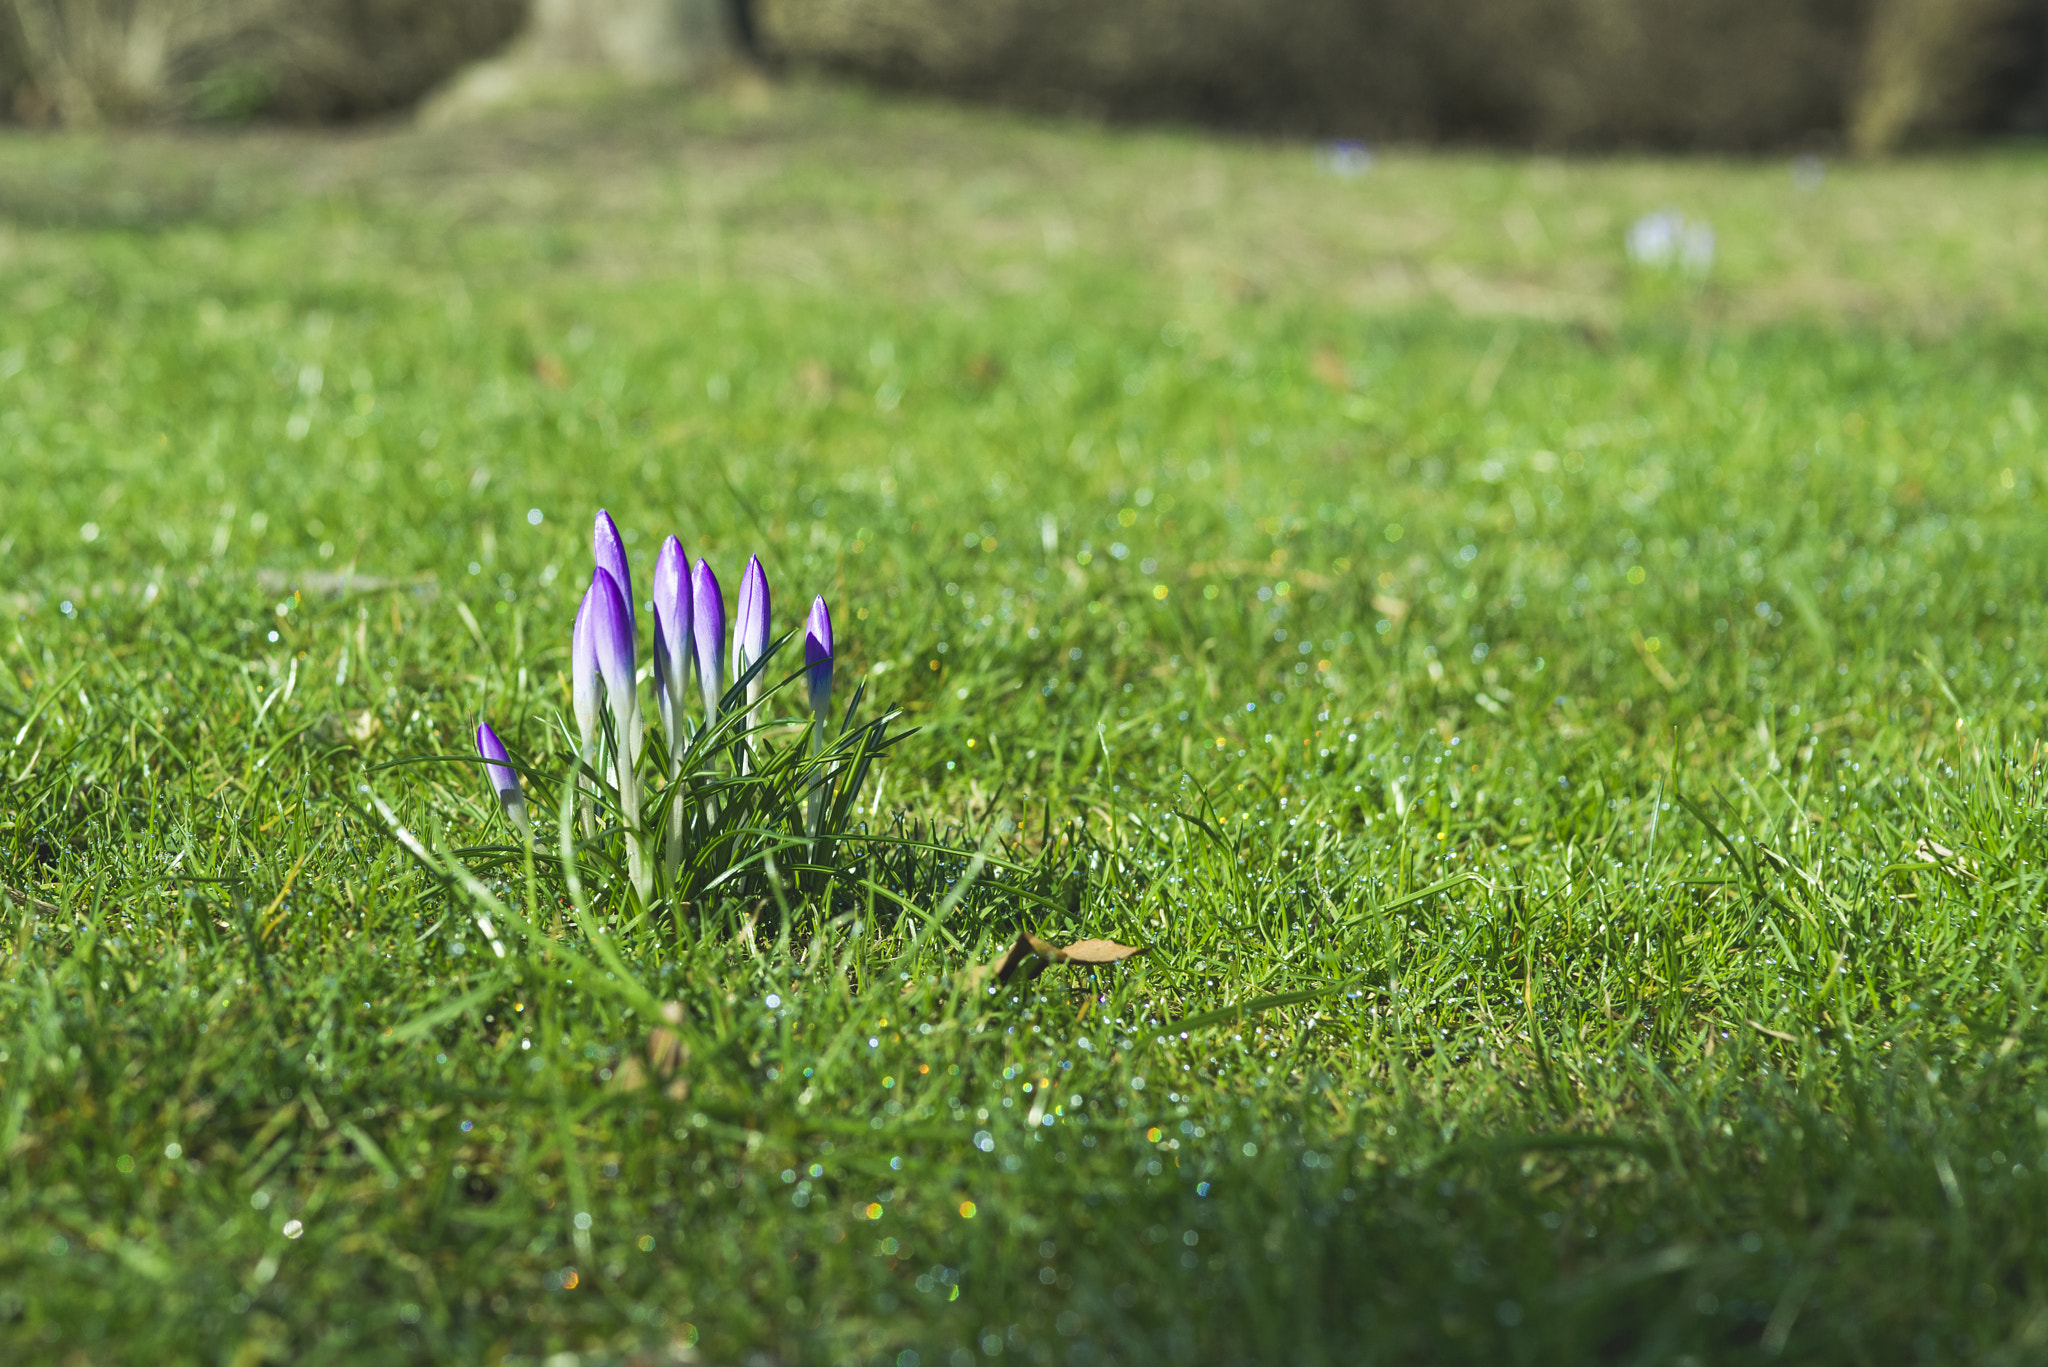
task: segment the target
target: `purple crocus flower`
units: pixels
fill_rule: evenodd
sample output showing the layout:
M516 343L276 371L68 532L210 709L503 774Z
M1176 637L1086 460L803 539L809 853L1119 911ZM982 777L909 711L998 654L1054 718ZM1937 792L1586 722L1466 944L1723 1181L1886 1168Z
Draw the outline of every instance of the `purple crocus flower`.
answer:
M607 701L621 732L619 740L625 751L625 765L630 766L637 748L629 743L626 730L638 721L636 644L630 607L617 581L609 571L601 567L594 572L591 590L591 619L597 665L603 679Z
M720 693L720 656L723 650L725 630L725 613L721 588L707 560L699 559L692 570L693 621L692 626L697 672L705 705L707 725L715 725Z
M600 669L597 656L594 605L598 588L594 582L580 603L573 630L571 667L573 708L578 731L581 756L587 762L593 758L599 719L599 683Z
M618 587L626 607L628 622L636 624L637 620L633 597L631 576L623 541L613 520L607 511L601 509L596 516L594 528L593 547L596 567L609 573Z
M824 730L829 723L828 715L833 684L834 652L832 623L826 600L820 596L815 599L808 616L804 646L808 677L810 705L817 723L817 738L822 745Z
M500 739L488 724L479 722L475 738L479 754L485 761L485 771L508 818L522 834L528 829L526 807L520 780Z
M652 596L654 621L654 679L657 708L672 753L679 757L682 749L681 725L692 650L693 608L690 587L690 562L678 538L672 535L664 541L658 553L654 573Z
M631 614L619 584L607 570L598 568L593 576L591 614L597 659L617 733L614 773L627 848L629 877L643 900L652 894L652 877L641 841L641 795L637 767L641 746L641 718L638 704L636 647Z
M814 718L812 733L813 754L823 751L829 722L834 660L833 630L828 607L824 598L820 596L813 601L806 624L804 646L809 688L809 699ZM830 786L830 779L822 773L814 779L808 803L808 827L814 838L821 835Z
M770 637L770 593L767 579L758 557L750 557L743 573L737 599L732 648L732 676L735 682L766 654ZM747 685L747 697L750 706L756 701L763 687L762 677L758 675Z

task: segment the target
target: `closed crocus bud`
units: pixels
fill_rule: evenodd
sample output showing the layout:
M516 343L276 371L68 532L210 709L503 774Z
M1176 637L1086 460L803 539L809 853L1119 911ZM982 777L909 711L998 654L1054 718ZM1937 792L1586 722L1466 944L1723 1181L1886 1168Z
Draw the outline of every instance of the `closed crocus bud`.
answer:
M591 612L597 659L617 733L614 776L627 848L629 879L644 902L652 893L652 874L641 838L641 794L637 766L641 748L641 721L637 698L636 652L632 618L620 586L606 569L594 571Z
M692 628L696 666L706 712L707 724L715 724L720 696L720 657L723 651L725 630L725 612L720 585L707 561L699 558L694 567L691 576L693 608Z
M693 644L692 633L693 618L689 560L678 538L670 535L659 549L654 571L652 595L654 622L654 678L657 708L672 753L681 754L681 723Z
M485 771L508 818L522 834L528 830L526 806L519 777L510 764L508 755L502 743L488 723L478 723L475 736L478 752L485 762Z
M807 619L804 646L808 677L810 707L818 724L818 737L822 741L824 728L828 725L833 680L834 654L832 622L826 602L822 596L815 598Z
M580 753L587 759L592 756L599 720L599 694L600 674L595 637L594 604L598 590L594 582L579 606L572 637L571 679L573 708L579 736Z
M633 597L631 576L623 541L614 522L606 510L600 510L595 518L593 548L596 568L609 573L620 591L627 611L627 619L630 624L637 624L637 618Z
M607 700L621 729L638 716L636 646L629 606L617 581L606 569L595 570L592 585L591 619L597 664L603 679Z
M735 682L766 654L770 637L770 592L764 569L756 556L750 558L744 570L737 598L732 645L732 677ZM757 699L762 688L762 679L758 676L748 685L747 694L750 705Z

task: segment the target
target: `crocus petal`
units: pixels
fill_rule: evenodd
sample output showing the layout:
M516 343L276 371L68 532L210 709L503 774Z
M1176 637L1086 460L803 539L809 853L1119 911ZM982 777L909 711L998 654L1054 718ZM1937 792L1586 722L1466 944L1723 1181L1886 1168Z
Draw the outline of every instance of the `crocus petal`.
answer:
M693 613L690 586L690 563L678 538L669 535L660 548L655 565L652 594L654 622L654 671L657 706L673 750L678 740L677 726L683 710L683 691L687 684L692 644Z
M637 712L636 648L630 609L619 584L609 571L601 568L594 572L592 587L592 625L598 667L602 674L608 700L616 715L623 720Z
M692 628L698 676L708 718L715 719L719 701L720 657L723 651L725 630L725 613L721 588L707 560L699 559L692 570L693 617Z
M596 567L610 574L621 594L627 610L628 623L637 623L632 590L631 576L623 541L613 520L607 511L601 509L596 516L594 528L593 547Z
M804 646L808 675L810 702L813 713L821 723L826 722L832 689L834 661L833 631L829 610L824 598L820 595L814 601L807 620Z
M770 633L770 592L765 572L757 556L750 558L743 573L737 599L732 648L732 676L735 681L766 654ZM757 689L751 684L748 692L751 699Z
M476 743L480 756L486 761L484 768L503 809L516 828L523 832L527 829L526 805L520 781L499 738L488 724L480 722L476 731Z
M598 725L599 695L598 691L599 675L595 630L595 607L597 588L594 582L579 606L572 638L572 697L581 750L586 754L590 752Z
M502 743L488 723L479 723L476 732L476 743L480 756L486 761L485 771L502 803L509 803L522 797L521 785L516 771L510 767L509 757Z

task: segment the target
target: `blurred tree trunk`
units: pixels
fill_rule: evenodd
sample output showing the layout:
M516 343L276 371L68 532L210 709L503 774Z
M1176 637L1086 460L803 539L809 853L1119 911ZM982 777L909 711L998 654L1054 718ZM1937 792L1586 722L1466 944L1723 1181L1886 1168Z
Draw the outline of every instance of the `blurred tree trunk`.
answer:
M633 77L668 78L691 75L734 56L739 38L732 0L534 0L532 19L523 43L543 63L562 66L606 68Z
M1866 44L1864 79L1849 116L1851 145L1865 153L1883 153L1915 140L1956 135L1985 125L2006 82L1999 81L2001 51L2013 46L2013 28L2029 19L2040 23L2042 5L2024 0L1879 0Z
M691 80L716 70L743 56L745 7L739 0L532 0L531 18L521 36L503 55L466 70L422 112L427 121L437 121L513 102L536 88L593 76L648 82Z

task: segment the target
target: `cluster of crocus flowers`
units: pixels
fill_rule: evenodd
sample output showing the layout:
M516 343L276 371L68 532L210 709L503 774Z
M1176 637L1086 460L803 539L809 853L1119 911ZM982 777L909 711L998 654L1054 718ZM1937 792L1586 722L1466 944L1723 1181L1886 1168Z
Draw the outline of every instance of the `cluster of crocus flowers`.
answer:
M745 715L737 761L743 771L748 761L747 733L759 725L759 703L768 686L763 665L773 646L769 581L758 557L750 557L742 574L727 655L725 600L708 560L691 561L678 538L670 535L658 550L652 581L652 677L655 715L667 740L668 784L680 783L691 736L719 725L728 688L743 684ZM638 628L629 558L614 520L602 509L595 518L592 580L578 608L571 639L571 699L579 746L578 766L588 830L592 781L615 793L626 840L630 879L644 901L652 892L653 877L643 816L648 795L640 772L646 727L638 689ZM804 647L814 754L823 747L832 692L833 642L829 609L821 596L813 601L806 624ZM489 724L478 725L477 747L501 804L522 835L527 831L525 805L516 770ZM671 799L664 837L673 870L688 817L685 803ZM694 718L689 682L695 673L701 710ZM811 823L816 826L821 792L812 798Z

